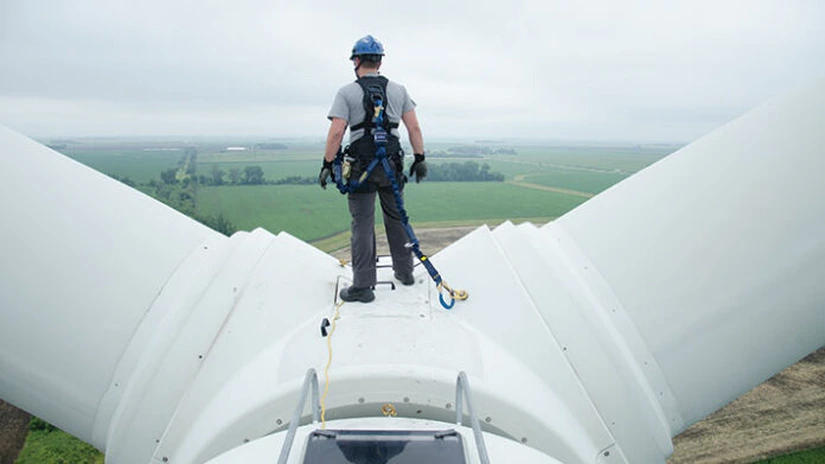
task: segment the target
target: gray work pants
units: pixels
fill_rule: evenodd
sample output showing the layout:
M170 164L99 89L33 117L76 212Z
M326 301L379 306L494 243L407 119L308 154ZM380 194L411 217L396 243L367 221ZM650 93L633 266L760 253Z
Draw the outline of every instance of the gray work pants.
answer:
M374 217L376 192L369 193L348 193L348 199L349 209L352 217L351 228L352 235L351 242L353 277L353 286L361 288L374 286L376 282L376 254ZM413 269L413 263L411 251L405 247L408 238L395 203L395 198L391 187L377 189L383 214L384 225L388 240L392 260L393 270L400 274L411 274Z

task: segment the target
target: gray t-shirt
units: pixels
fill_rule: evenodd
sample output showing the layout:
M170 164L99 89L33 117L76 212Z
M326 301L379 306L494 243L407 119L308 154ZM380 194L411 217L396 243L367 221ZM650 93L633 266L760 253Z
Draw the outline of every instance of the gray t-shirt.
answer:
M328 115L328 119L337 118L345 119L350 127L364 121L366 115L363 101L364 93L360 85L356 82L352 82L339 89L334 99L333 104ZM403 85L390 81L387 84L387 102L385 109L385 114L391 123L400 123L402 115L408 111L414 109L416 105ZM354 131L350 130L350 144L363 136L365 129L359 129ZM390 133L400 138L398 129L392 129ZM378 76L378 73L370 73L366 75Z

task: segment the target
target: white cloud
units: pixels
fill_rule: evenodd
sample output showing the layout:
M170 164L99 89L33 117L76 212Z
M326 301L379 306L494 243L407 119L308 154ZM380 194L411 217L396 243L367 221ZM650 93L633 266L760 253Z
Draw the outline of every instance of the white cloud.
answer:
M325 134L327 110L336 89L354 77L347 58L355 39L370 32L387 47L383 73L406 85L415 99L426 136L478 136L493 133L506 137L672 140L683 141L695 138L780 92L825 76L825 4L815 1L603 1L549 2L540 0L507 2L482 0L467 2L423 0L404 5L392 3L369 9L333 1L142 1L81 0L77 2L8 0L0 8L0 122L34 135L69 134L256 134L279 136Z

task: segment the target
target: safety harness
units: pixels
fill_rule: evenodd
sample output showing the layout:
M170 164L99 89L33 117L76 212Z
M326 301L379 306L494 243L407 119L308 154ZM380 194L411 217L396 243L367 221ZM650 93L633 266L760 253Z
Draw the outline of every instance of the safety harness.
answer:
M429 259L420 249L419 242L410 224L404 205L399 186L399 181L391 168L387 153L387 144L391 129L398 127L398 123L391 123L385 118L384 107L386 91L386 79L381 76L380 85L358 82L364 90L364 100L366 115L364 122L352 126L351 130L366 129L363 137L367 137L368 131L372 130L372 139L375 145L375 154L365 170L356 179L350 176L351 164L354 160L344 155L350 150L339 150L333 164L334 177L338 190L343 194L354 192L365 183L379 162L391 184L397 208L404 228L409 240L407 246L424 266L437 286L440 304L449 311L454 305L456 300L465 300L469 297L465 290L454 290L447 285ZM445 290L449 296L450 302L446 302L443 294ZM349 181L344 181L345 176Z

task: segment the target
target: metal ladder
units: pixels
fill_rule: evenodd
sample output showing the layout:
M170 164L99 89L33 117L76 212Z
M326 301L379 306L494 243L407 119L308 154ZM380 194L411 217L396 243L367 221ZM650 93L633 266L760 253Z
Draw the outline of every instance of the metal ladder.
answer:
M317 424L320 419L319 388L318 378L314 368L309 368L304 380L298 405L294 411L278 460L278 464L286 464L288 459L306 402L308 390L312 388L312 423ZM462 411L465 400L470 418L471 426L476 444L479 457L481 464L490 464L479 421L471 400L471 391L466 373L462 371L457 375L456 386L456 424L462 427L463 417Z
M468 410L471 424L481 464L488 464L490 463L479 421L471 400L471 393L468 379L465 372L461 371L458 375L456 383L456 424L462 426L462 414L463 400L466 400Z
M294 411L281 451L277 464L286 464L290 453L303 411L305 405L308 389L312 387L312 423L317 424L320 419L319 388L318 378L314 368L310 368L307 372L304 380L298 405Z

